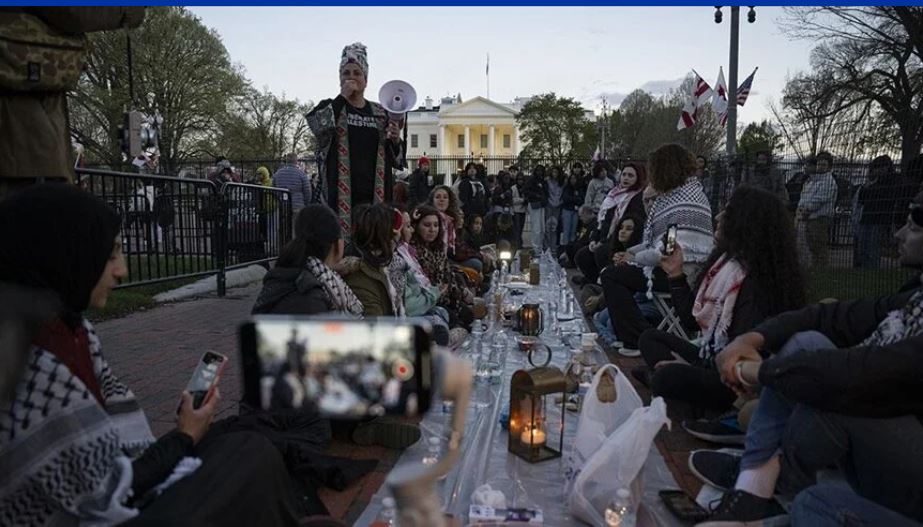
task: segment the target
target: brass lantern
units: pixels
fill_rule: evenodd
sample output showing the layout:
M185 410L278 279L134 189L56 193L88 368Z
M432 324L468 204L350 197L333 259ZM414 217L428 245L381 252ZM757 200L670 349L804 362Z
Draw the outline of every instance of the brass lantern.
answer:
M508 450L527 461L533 463L560 457L563 445L566 382L563 373L556 367L540 367L530 370L517 370L512 377L510 387L510 404ZM559 408L554 404L555 395L560 395L561 403Z

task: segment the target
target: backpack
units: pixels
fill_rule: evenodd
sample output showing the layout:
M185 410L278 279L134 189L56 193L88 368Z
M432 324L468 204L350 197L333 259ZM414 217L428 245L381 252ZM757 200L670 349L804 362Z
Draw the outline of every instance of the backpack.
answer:
M21 12L0 12L0 90L23 92L58 92L73 89L76 85L84 66L85 55L87 50L87 40L83 35L75 36L64 34L54 29L37 16Z

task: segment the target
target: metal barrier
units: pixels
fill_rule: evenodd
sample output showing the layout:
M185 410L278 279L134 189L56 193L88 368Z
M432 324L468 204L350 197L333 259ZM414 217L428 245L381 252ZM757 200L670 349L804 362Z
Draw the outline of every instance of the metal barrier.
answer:
M119 287L132 287L188 278L216 275L219 296L225 295L226 270L272 261L277 258L286 241L291 238L292 216L288 190L276 188L230 183L219 187L210 181L89 169L77 169L77 178L79 186L104 199L122 218L122 245L128 269L128 276Z

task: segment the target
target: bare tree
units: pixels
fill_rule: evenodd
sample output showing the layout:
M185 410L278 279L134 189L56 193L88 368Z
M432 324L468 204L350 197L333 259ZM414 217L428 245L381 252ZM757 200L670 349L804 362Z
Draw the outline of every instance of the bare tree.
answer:
M816 6L786 8L788 17L781 23L783 30L793 37L824 42L813 49L811 61L813 71L800 86L810 88L811 97L798 95L807 106L814 106L813 115L820 120L855 108L858 116L879 110L895 123L900 135L900 150L904 164L919 153L923 138L923 35L923 7L868 6L856 7Z

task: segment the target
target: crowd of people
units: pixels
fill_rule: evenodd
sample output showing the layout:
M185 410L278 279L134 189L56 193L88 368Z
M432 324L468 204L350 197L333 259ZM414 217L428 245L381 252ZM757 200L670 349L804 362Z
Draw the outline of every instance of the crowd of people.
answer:
M333 313L348 317L426 317L437 344L453 347L463 342L473 321L475 298L489 287L499 248L546 250L582 273L573 282L592 293L584 306L618 353L644 361L631 375L671 403L688 405L707 417L682 423L689 434L721 444L744 444L743 454L702 450L689 456L692 473L726 494L701 526L743 525L785 516L776 495L794 499L789 518L794 525L919 525L923 518L923 466L915 456L923 443L920 350L923 345L923 193L904 204L896 237L900 262L918 275L897 293L881 298L807 304L804 258L824 266L829 225L837 197L828 153L808 161L803 177L780 180L766 156L727 190L709 174L706 160L675 144L662 145L643 163L530 167L528 174L515 165L491 177L480 164L468 163L455 185L439 184L429 173L430 161L422 157L407 181L396 181L393 172L405 162L398 126L379 105L363 98L369 70L366 48L357 42L342 50L339 96L319 102L307 119L318 140L319 175L312 183L292 159L272 177L265 170L260 179L291 190L294 233L264 280L253 314L311 315ZM119 233L123 220L98 197L67 184L40 184L0 201L0 282L47 298L47 313L35 328L17 372L5 372L0 416L1 524L35 525L84 523L142 525L197 524L309 525L303 518L328 512L315 494L319 486L339 488L373 468L376 463L338 460L322 454L331 434L346 431L356 444L405 448L421 438L417 425L386 417L357 422L330 422L308 411L241 408L241 415L213 422L220 393L197 409L183 393L175 430L156 440L132 392L107 365L99 338L84 311L105 305L110 291L127 274ZM893 220L900 195L890 159L878 158L856 197L862 263L870 261ZM665 305L692 340L656 328ZM726 193L714 211L716 192Z

